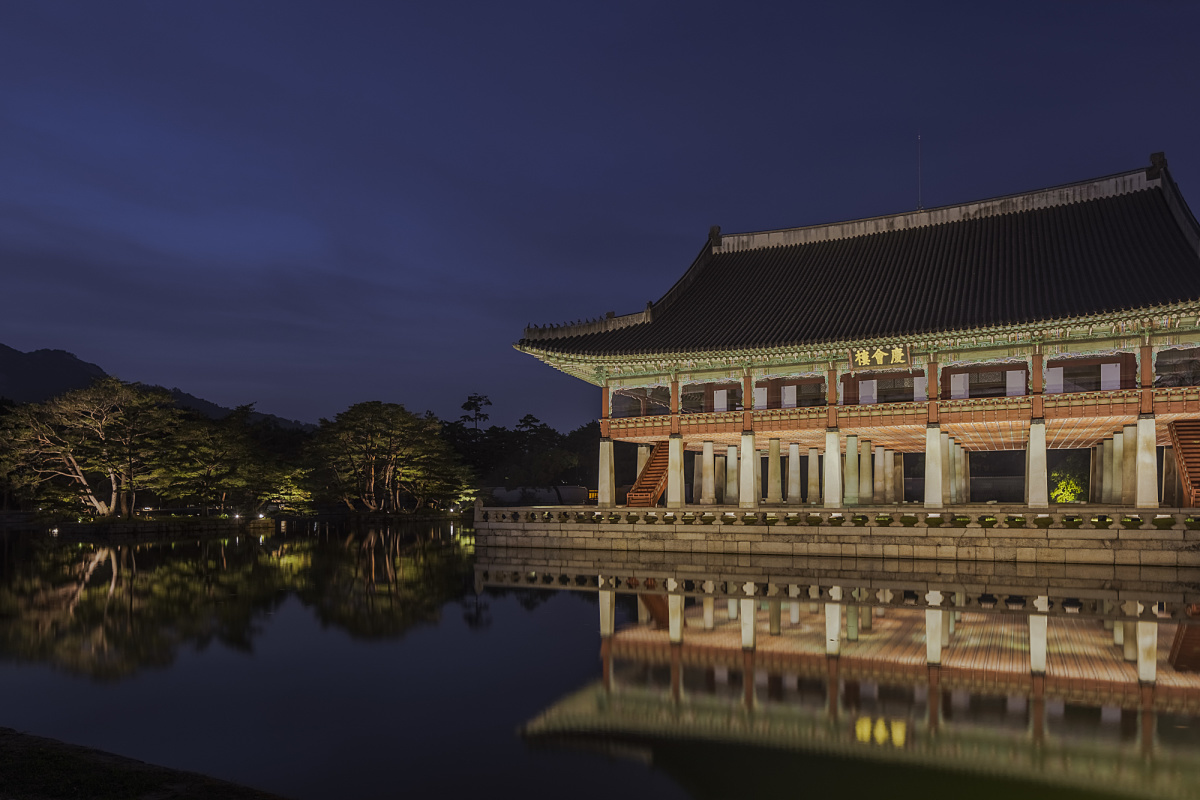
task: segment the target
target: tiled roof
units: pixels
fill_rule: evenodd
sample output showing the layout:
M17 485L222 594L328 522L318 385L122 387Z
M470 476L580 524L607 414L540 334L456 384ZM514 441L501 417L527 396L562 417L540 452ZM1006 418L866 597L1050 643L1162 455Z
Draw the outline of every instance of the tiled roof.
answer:
M615 355L760 348L896 337L1081 317L1095 314L1200 300L1200 231L1160 160L1151 168L1064 187L977 203L840 224L714 238L677 285L641 317L623 318L572 327L528 330L520 348L562 354Z

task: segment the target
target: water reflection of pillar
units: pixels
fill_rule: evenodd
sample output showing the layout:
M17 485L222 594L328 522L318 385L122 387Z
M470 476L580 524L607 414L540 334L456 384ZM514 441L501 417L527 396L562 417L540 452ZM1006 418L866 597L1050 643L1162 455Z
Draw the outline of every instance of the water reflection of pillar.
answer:
M840 658L835 654L828 654L826 659L827 669L827 684L828 714L831 721L836 723L839 713L839 698Z
M612 653L611 642L615 629L615 591L611 589L600 589L598 593L599 623L601 642L602 674L602 683L606 691L611 691L612 685ZM599 581L602 587L606 581L601 575Z
M1044 743L1045 727L1045 675L1034 674L1032 678L1032 690L1030 720L1032 738L1035 744L1039 746Z
M744 705L747 710L753 710L755 705L755 657L756 651L753 649L743 649L743 701Z
M611 637L602 637L601 642L602 676L602 686L606 692L611 692L612 688L612 641Z
M927 667L928 685L928 727L931 734L936 734L939 728L941 699L940 680L940 665L932 664Z
M861 689L859 681L855 680L847 680L845 684L843 702L848 712L857 712L860 708Z
M1140 688L1141 710L1141 734L1140 738L1141 752L1144 759L1150 760L1153 756L1156 727L1156 712L1154 708L1155 685L1143 683Z
M677 704L681 701L682 693L681 683L682 681L682 661L681 657L682 649L682 642L672 642L670 646L670 667L671 695L673 702Z

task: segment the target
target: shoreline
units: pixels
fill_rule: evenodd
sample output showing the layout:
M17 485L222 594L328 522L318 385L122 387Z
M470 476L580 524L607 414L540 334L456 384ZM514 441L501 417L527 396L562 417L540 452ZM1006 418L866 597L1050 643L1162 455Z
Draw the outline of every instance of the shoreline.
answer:
M0 728L0 797L4 800L177 800L285 800L281 796L196 773L159 766L104 751L25 733L8 728Z

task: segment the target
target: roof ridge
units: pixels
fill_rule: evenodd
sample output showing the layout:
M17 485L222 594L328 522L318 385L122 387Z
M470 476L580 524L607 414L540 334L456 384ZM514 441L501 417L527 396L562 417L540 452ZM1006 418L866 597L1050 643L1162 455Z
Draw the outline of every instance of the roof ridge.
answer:
M723 234L713 253L727 253L781 246L854 238L883 232L926 227L958 221L1074 204L1123 195L1163 186L1162 171L1151 166L1091 179L1023 192L927 209L919 209L872 217L812 225L743 233Z

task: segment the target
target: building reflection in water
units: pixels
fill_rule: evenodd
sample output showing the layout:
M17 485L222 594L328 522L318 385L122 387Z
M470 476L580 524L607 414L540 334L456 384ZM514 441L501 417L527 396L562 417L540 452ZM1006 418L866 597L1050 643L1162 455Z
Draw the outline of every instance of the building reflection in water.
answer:
M532 741L593 744L702 742L841 757L1035 781L1045 785L1150 797L1200 797L1200 675L1196 658L1200 575L1186 569L967 564L788 558L758 560L721 556L610 554L479 547L475 587L533 585L598 594L601 679L550 706L523 730ZM637 603L636 619L618 627L616 606Z

